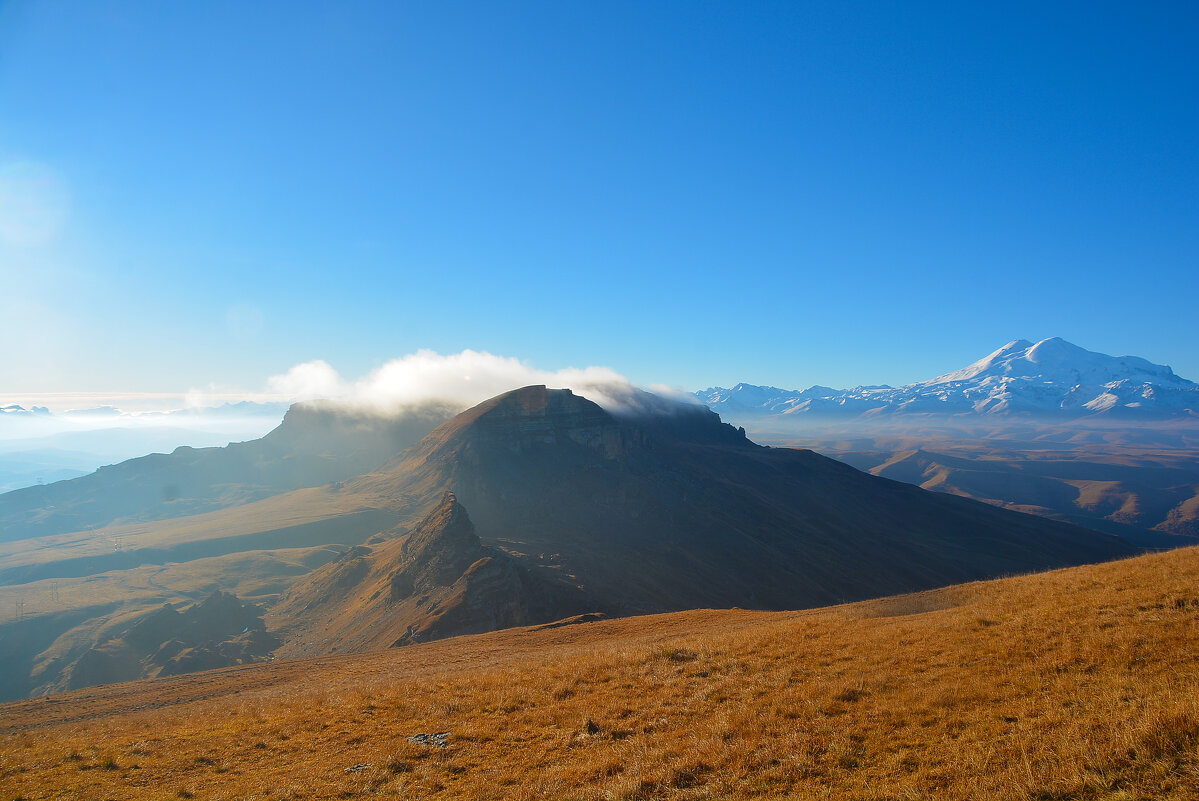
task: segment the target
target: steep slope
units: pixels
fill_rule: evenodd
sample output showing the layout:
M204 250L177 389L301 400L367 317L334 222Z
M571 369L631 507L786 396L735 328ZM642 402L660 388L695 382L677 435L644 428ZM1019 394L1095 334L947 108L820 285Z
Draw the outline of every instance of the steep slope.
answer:
M702 401L731 420L794 415L808 419L836 419L861 418L876 422L885 418L923 415L1123 420L1195 419L1199 414L1199 385L1175 375L1168 366L1154 364L1135 355L1114 357L1087 350L1055 337L1036 343L1016 339L969 366L932 379L899 387L863 386L843 391L817 386L799 392L741 383L730 389L715 386L694 394Z
M466 511L448 490L431 513L410 532L376 545L353 547L335 562L313 572L287 592L270 616L270 624L285 636L290 644L279 651L279 656L294 656L309 652L362 651L548 621L587 610L583 594L570 585L521 564L507 554L482 544Z
M701 607L792 608L917 589L1008 573L1101 560L1134 552L1134 548L1114 537L876 478L812 452L758 447L703 407L676 406L671 410L615 415L568 391L529 387L499 396L443 424L402 457L346 485L344 493L379 503L403 499L414 509L429 509L448 487L470 511L482 541L499 547L530 565L552 568L590 593L600 611L623 614Z
M111 525L181 517L251 502L283 492L347 479L376 467L421 438L452 413L446 408L433 405L386 415L327 404L309 403L292 406L280 426L261 439L215 448L179 448L170 454L154 454L105 467L80 478L0 494L0 542Z

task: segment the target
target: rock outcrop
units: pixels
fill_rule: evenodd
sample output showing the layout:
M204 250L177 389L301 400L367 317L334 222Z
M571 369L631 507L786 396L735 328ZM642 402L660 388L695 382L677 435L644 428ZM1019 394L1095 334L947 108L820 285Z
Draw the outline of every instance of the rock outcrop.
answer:
M578 589L551 577L540 575L499 549L482 544L468 514L452 492L446 490L431 513L408 533L400 533L373 546L358 546L346 552L338 561L319 569L295 585L272 612L272 619L285 629L287 642L280 654L291 656L329 651L362 650L421 642L451 636L547 622L587 610L587 600Z

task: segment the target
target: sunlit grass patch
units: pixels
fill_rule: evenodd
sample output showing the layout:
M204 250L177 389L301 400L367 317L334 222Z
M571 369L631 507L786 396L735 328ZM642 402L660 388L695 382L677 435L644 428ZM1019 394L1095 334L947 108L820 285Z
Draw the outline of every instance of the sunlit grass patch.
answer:
M236 798L399 798L726 799L753 798L960 799L1188 799L1199 797L1199 618L1190 600L1199 574L1199 551L1188 550L1122 562L956 588L919 598L926 612L879 615L864 612L913 607L899 600L801 613L691 612L535 632L509 631L354 657L273 665L65 696L53 714L33 701L0 708L0 785L5 797Z

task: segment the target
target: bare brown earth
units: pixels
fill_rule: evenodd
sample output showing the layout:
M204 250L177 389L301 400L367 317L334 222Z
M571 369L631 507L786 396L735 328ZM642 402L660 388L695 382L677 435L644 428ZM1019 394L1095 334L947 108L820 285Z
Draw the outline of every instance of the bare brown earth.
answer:
M925 489L961 496L1020 511L1109 531L1145 544L1168 545L1172 539L1186 543L1199 538L1199 426L1181 424L1117 428L1058 427L1026 425L1019 427L864 427L755 434L765 443L813 449L875 475L915 484Z
M416 798L709 799L715 798L996 799L1194 799L1199 790L1199 549L1190 548L1121 561L980 583L806 612L701 611L495 632L368 654L265 664L93 689L0 706L0 798ZM409 741L413 735L446 732L445 746Z

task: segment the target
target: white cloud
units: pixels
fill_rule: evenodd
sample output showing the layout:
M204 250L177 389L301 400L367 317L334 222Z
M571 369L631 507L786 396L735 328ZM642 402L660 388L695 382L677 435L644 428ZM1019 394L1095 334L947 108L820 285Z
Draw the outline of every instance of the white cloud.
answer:
M347 381L323 360L296 365L285 373L268 379L269 391L274 395L286 395L290 400L329 399L385 409L428 401L443 401L465 408L507 391L528 385L543 384L551 388L570 388L603 405L615 406L634 388L627 378L607 367L567 368L555 371L539 370L517 359L468 349L456 354L443 355L431 350L423 350L392 360L358 380Z
M323 359L297 364L281 374L269 377L260 389L252 391L215 383L183 393L64 393L7 395L0 397L0 405L8 403L49 406L59 424L67 421L90 428L101 426L101 418L93 414L84 416L69 411L111 406L121 411L107 425L138 423L146 426L179 421L159 414L166 411L202 413L207 409L241 401L278 405L307 400L325 399L387 411L425 402L438 402L464 409L512 389L539 384L554 388L569 388L611 410L645 409L661 405L612 368L597 366L543 371L517 359L470 349L447 355L424 349L392 360L358 379L347 379ZM649 389L666 401L696 402L682 390L656 385Z
M351 389L331 366L322 360L317 360L295 365L284 374L270 377L267 383L271 394L295 401L319 398L339 399L351 397Z
M471 350L445 355L429 350L422 350L390 361L359 379L346 379L325 361L316 360L295 365L284 373L268 378L260 391L245 391L215 384L185 393L63 393L1 396L0 405L49 406L53 415L0 414L0 452L5 451L5 443L36 437L107 429L127 432L129 440L138 431L158 428L187 427L190 439L174 443L200 446L224 443L214 438L219 431L229 434L226 440L256 438L277 424L287 403L325 398L386 413L423 402L438 402L461 410L518 387L540 384L553 388L568 388L612 411L663 412L677 408L672 401L695 401L680 390L659 386L650 387L658 396L644 394L624 376L607 367L566 368L552 371L538 369L517 359ZM255 402L263 406L220 410L212 408L241 401ZM113 407L100 414L95 407Z

